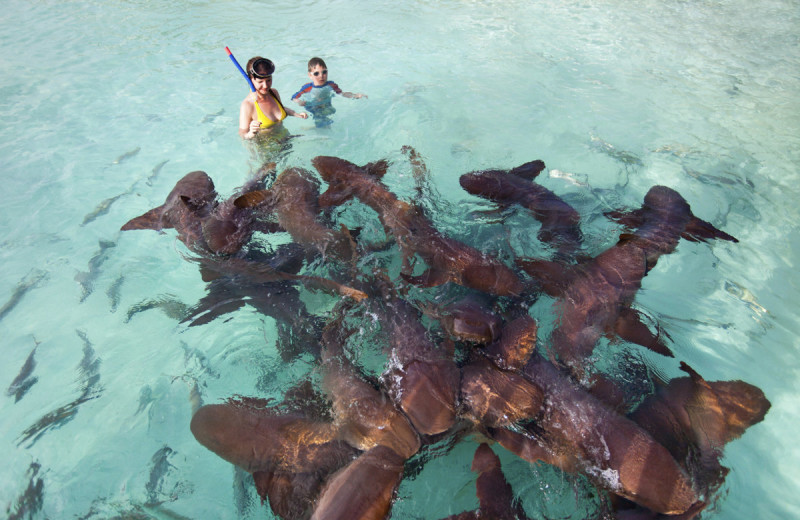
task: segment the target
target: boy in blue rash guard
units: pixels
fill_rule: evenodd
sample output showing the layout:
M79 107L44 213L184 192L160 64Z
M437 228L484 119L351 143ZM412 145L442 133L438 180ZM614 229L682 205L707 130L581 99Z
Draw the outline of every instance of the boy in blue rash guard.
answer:
M290 98L310 112L314 117L316 127L328 127L332 122L331 117L336 111L331 102L333 95L338 94L345 97L358 99L368 97L363 94L342 91L336 83L328 80L328 71L325 63L321 58L315 57L308 61L308 75L312 81L302 86L298 92Z

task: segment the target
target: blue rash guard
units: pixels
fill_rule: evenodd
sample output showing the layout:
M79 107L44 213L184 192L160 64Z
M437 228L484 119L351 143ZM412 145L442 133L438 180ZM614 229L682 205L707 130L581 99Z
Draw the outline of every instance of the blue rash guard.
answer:
M314 116L316 127L329 126L332 122L330 116L334 114L336 110L332 105L331 100L334 94L340 94L343 92L334 81L327 81L324 85L317 86L310 82L302 86L300 90L291 97L292 100L302 99L305 103L304 107Z

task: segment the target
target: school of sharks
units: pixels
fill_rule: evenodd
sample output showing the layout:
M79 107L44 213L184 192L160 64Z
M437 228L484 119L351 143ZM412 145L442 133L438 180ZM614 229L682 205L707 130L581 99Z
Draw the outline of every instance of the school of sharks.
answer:
M676 252L681 239L708 244L738 240L695 215L682 195L667 186L652 186L637 209L621 208L605 213L620 229L619 241L593 257L584 249L580 214L564 200L535 181L546 165L539 159L512 168L466 172L459 178L462 189L498 208L517 207L539 222L531 234L551 254L540 258L496 254L440 232L425 200L428 168L415 150L404 146L402 156L412 170L418 197L403 201L381 181L392 164L383 159L361 166L339 157L316 156L308 168L266 165L229 199L221 201L208 174L195 170L179 180L163 204L127 222L121 230L174 230L200 268L208 294L182 317L191 326L200 326L248 304L275 319L282 338L277 346L284 361L303 355L313 359L314 375L287 389L281 401L235 395L220 404L195 399L190 431L210 452L249 473L265 506L281 519L390 519L397 489L415 459L435 442L473 443L478 508L447 517L453 519L519 519L541 517L525 509L504 476L498 453L504 449L531 464L546 464L589 480L603 500L597 518L643 519L700 517L713 503L729 471L721 462L725 445L765 418L771 404L760 389L741 380L709 381L680 359L673 360L684 376L667 380L650 371L648 388L626 386L624 365L610 369L596 361L609 340L672 359L676 349L668 332L633 306L645 275L657 273L660 256ZM359 364L352 339L363 323L376 321L385 364L380 375L368 373ZM384 236L379 240L337 220L337 207L363 205L361 227L379 224ZM530 306L541 296L552 300L553 331L541 338ZM248 247L255 234L287 233L292 238L269 255ZM301 288L331 295L331 310L322 316L308 311L300 295ZM302 274L311 263L321 269Z

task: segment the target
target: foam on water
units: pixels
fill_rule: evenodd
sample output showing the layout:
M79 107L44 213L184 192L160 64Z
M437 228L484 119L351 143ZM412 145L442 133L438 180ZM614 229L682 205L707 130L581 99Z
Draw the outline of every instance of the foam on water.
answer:
M773 406L764 421L727 446L723 464L731 468L721 500L707 517L721 520L800 517L800 460L795 427L798 423L800 254L798 191L800 156L800 7L796 0L631 2L609 0L528 2L517 0L364 3L345 0L274 2L8 1L4 3L0 37L0 151L4 196L0 218L0 337L0 387L10 389L36 348L28 390L0 397L0 508L13 513L30 485L42 480L40 518L103 518L124 513L199 518L264 518L268 509L234 491L234 469L197 443L188 428L194 402L216 403L235 394L275 397L313 368L308 355L284 364L276 351L276 322L247 306L203 326L189 327L174 317L204 296L205 285L172 232L118 231L122 223L162 203L178 179L193 169L208 171L223 198L243 183L259 165L236 133L239 105L248 87L223 50L228 45L241 62L259 53L277 62L274 84L285 102L307 80L306 61L319 54L343 90L368 94L368 100L335 99L335 122L328 132L315 129L312 122L290 117L285 124L296 137L283 164L308 168L315 155L336 155L360 164L388 156L394 161L384 181L405 199L413 193L399 148L413 145L425 161L444 213L432 217L444 233L494 252L511 246L526 256L546 251L535 239L538 224L520 211L501 221L473 217L472 210L488 208L457 185L461 173L543 159L550 172L537 179L580 211L586 247L595 254L615 242L618 229L601 216L608 208L637 207L653 184L666 184L685 196L694 214L739 238L739 244L683 242L645 278L635 306L669 331L675 353L708 380L742 379L763 389ZM471 443L464 441L401 484L394 518L438 518L476 507ZM503 452L504 469L531 516L579 517L592 509L583 484L554 470L520 462ZM340 217L363 223L362 235L381 231L374 214L354 204L340 210ZM299 289L311 312L330 310L330 296ZM678 376L677 361L644 357L666 376ZM545 298L533 307L547 321Z

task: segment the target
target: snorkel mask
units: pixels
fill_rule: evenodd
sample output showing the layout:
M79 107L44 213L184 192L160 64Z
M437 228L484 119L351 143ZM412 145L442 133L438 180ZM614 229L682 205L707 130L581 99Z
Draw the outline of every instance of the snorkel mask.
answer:
M271 76L275 70L275 66L273 62L268 59L262 58L255 61L251 66L249 73L252 77L260 79L265 79Z

